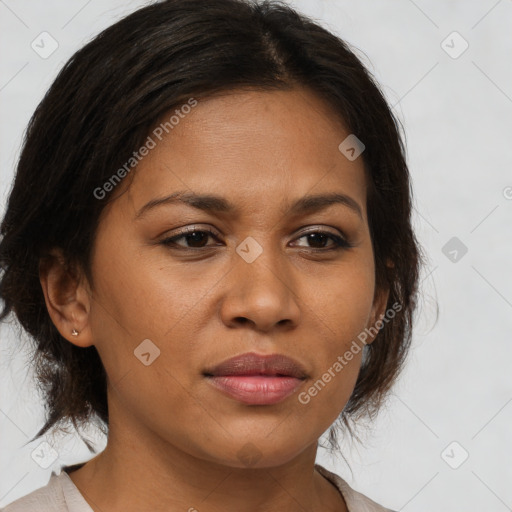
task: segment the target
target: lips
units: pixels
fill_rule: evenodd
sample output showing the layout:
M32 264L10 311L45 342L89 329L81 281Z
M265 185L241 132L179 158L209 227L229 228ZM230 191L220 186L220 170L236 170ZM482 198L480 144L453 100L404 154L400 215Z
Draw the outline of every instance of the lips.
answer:
M254 353L248 353L230 359L204 372L208 382L217 390L233 399L248 405L272 405L281 402L298 390L298 389L308 377L305 370L300 363L289 357L279 354L265 356Z
M205 371L203 375L216 377L223 376L281 376L294 377L298 379L303 379L307 378L307 373L300 363L289 357L281 354L261 355L254 353L246 353L227 360L212 368Z

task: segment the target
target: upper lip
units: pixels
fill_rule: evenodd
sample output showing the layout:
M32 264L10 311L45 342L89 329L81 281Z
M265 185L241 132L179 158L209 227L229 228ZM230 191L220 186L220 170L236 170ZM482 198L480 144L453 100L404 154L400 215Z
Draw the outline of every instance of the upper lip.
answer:
M281 376L289 376L301 379L305 379L307 375L306 371L300 363L290 357L281 354L261 355L251 352L228 359L216 366L206 370L203 375L210 376L258 375Z

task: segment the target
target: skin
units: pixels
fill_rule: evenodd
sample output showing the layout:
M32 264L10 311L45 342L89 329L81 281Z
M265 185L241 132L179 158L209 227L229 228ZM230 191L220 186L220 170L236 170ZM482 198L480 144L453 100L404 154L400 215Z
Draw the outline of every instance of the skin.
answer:
M344 500L334 486L314 470L318 440L340 414L354 388L361 362L361 351L307 404L300 403L297 394L307 389L327 371L365 328L370 328L384 311L388 293L375 289L374 262L366 208L366 186L362 156L350 162L337 147L350 134L328 106L307 89L297 88L284 91L239 91L203 100L139 163L137 170L116 189L117 199L103 211L94 246L92 265L93 284L66 273L58 255L40 275L50 317L64 337L79 347L96 346L108 374L109 437L106 449L70 476L94 511L226 511L347 511ZM306 369L309 377L295 394L278 404L258 406L243 404L217 391L202 374L204 370L227 359L251 351L261 354L281 353L297 359ZM138 220L136 214L148 201L179 191L220 195L236 205L238 213L200 211L186 204L170 204L150 209ZM289 205L302 196L334 192L350 196L361 208L361 216L344 204L334 204L317 211L291 216ZM183 247L200 247L188 251L160 243L191 224L199 230L210 227L219 237L183 238L175 242ZM248 263L234 250L250 235L264 250L254 262ZM159 348L160 356L146 367L133 352L147 338ZM354 247L327 251L336 244L331 238L312 239L303 233L310 230L346 237ZM258 455L251 466L238 452L249 449ZM71 337L72 328L81 334Z

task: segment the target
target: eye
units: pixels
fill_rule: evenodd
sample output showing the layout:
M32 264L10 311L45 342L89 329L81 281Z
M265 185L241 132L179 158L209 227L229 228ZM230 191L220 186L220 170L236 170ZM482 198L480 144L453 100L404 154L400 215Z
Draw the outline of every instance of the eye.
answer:
M218 240L218 235L212 230L208 228L204 229L198 229L193 226L185 229L173 236L165 239L161 241L161 244L178 248L187 249L199 249L216 245L206 245L209 238L214 238ZM177 242L182 239L189 245L183 245Z
M353 247L353 246L346 238L327 231L319 230L313 230L297 238L296 240L306 239L307 244L308 243L312 245L308 246L312 249L321 251L336 250ZM326 246L330 239L331 244Z

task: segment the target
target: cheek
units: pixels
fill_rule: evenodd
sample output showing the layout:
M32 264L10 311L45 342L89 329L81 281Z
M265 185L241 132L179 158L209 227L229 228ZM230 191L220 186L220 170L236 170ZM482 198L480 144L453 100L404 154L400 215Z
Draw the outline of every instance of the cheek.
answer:
M188 393L197 377L197 369L193 367L197 352L190 340L197 337L191 328L191 313L202 306L200 300L213 284L197 281L191 286L186 273L181 269L162 268L164 263L156 258L143 260L141 256L129 248L119 245L98 254L94 262L96 290L90 317L96 346L115 393L113 404L119 403L124 411L118 410L119 415L127 414L147 419L148 424L158 417L172 431L172 426L166 419L169 411L177 411L201 423L202 408L193 399L193 394Z
M325 306L335 331L340 333L344 343L358 335L367 325L370 319L373 304L374 286L374 282L373 277L367 269L361 268L355 268L345 275L341 276L338 282L336 288L331 290L330 299L326 301Z
M92 303L90 319L96 346L110 379L114 384L130 372L130 380L138 380L138 388L133 390L135 399L139 390L153 390L152 396L163 393L171 402L181 396L179 390L193 385L201 352L198 347L202 338L200 331L205 322L215 314L209 294L225 273L225 269L210 266L208 272L195 271L193 274L180 264L170 264L167 254L157 246L138 251L135 242L128 243L121 239L115 244L108 244L98 236L98 246L102 249L96 253L93 261L95 288L95 299ZM145 359L154 360L147 368L137 356L149 352ZM170 390L165 388L174 382L176 386Z
M363 331L367 327L371 317L373 304L375 283L373 261L370 253L369 257L361 252L337 266L331 267L325 275L317 276L316 280L308 282L303 292L306 303L313 319L316 317L319 323L323 325L326 336L330 336L331 340L326 346L340 351Z
M208 275L196 273L192 275L183 265L177 264L170 265L164 250L157 246L136 249L140 241L134 241L116 244L107 244L99 237L98 246L103 248L95 256L94 264L95 268L96 298L100 307L99 316L109 317L114 331L119 331L123 337L127 336L135 339L152 335L160 339L186 317L206 294L220 276L210 273Z
M364 346L365 330L369 326L372 310L374 286L373 267L371 263L360 260L358 264L349 265L332 273L330 280L324 280L323 288L311 289L307 301L311 311L310 320L317 325L311 329L316 334L318 351L316 355L317 363L311 384L299 398L299 402L310 408L311 413L327 417L328 421L334 421L350 397L357 379L361 363Z

